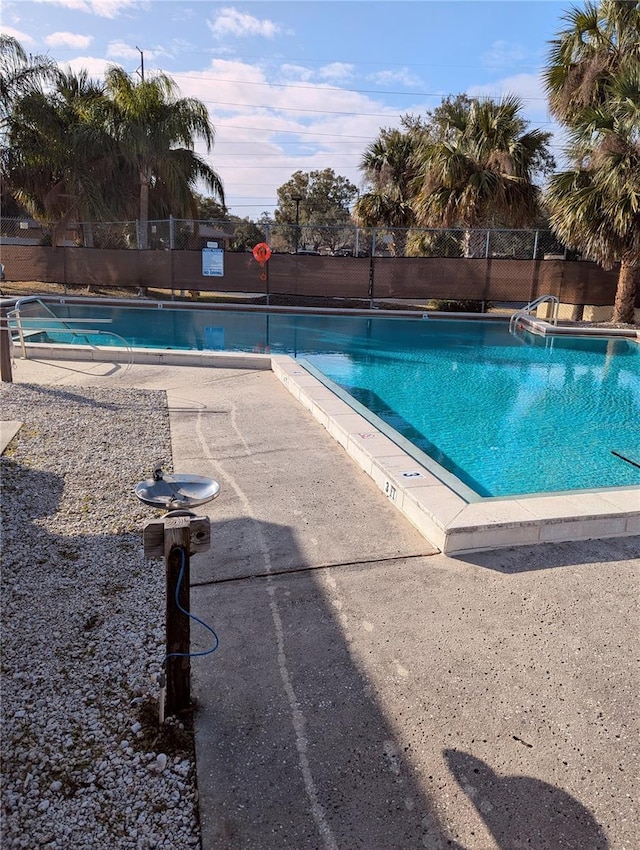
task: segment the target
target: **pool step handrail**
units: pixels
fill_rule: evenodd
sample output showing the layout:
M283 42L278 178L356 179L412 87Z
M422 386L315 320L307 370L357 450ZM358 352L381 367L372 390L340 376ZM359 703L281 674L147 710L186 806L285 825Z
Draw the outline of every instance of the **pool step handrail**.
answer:
M548 302L552 304L552 308L550 321L553 325L557 325L559 309L559 298L554 295L548 294L541 296L530 302L522 308L514 312L510 318L509 329L510 333L513 333L518 324L521 319L531 314L540 304Z
M86 337L91 336L110 336L121 341L129 356L129 367L133 362L133 349L126 339L114 331L88 328L76 329L70 327L70 323L85 323L89 321L94 323L111 324L113 319L74 319L70 318L62 319L54 314L38 296L28 296L18 299L13 308L7 315L8 324L13 321L18 334L23 358L28 360L25 338L25 333L19 306L26 302L37 302L49 314L50 318L29 317L29 322L35 322L37 326L28 329L32 334L45 332L56 333L63 331L72 335L85 337L85 341L90 347L98 349L97 345L90 343ZM38 324L42 322L51 322L52 318L58 326L50 327Z
M13 309L8 312L7 317L9 321L15 321L23 356L26 360L26 352L24 334L21 318L20 309L24 303L38 303L55 321L61 321L47 306L40 296L23 296L14 303Z

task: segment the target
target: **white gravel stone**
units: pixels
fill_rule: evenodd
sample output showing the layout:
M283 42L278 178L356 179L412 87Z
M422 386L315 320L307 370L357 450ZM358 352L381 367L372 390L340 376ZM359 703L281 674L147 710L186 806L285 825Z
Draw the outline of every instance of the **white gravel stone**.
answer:
M3 744L3 835L8 847L89 850L200 847L193 753L187 748L167 752L149 718L157 719L157 676L164 656L164 572L144 557L141 545L143 525L156 514L136 499L132 488L151 473L151 464L159 458L167 471L172 467L169 427L164 393L117 387L83 388L0 384L1 417L25 423L0 459L3 569L0 577L3 609L0 625L3 654L3 703L0 732ZM180 817L175 817L175 791L181 782Z

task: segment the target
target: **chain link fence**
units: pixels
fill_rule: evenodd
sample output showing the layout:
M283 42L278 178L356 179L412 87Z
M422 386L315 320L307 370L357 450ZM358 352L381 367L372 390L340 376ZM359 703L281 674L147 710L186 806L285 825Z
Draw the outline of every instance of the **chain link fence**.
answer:
M200 221L169 219L149 222L143 229L138 222L69 223L64 233L25 219L3 219L0 223L0 239L4 294L10 293L10 283L59 284L72 293L82 289L108 294L114 290L133 290L136 294L158 293L158 297L204 297L209 293L263 299L272 304L313 306L317 305L432 304L436 302L464 303L466 309L486 309L488 305L523 305L542 295L554 294L565 304L604 306L614 303L618 271L602 269L587 258L570 255L549 230L456 229L391 229L344 226L271 224L260 227L249 221ZM223 248L221 273L213 274L205 262L208 247ZM264 240L273 250L269 262L261 264L253 257L252 248Z
M3 219L0 223L0 236L3 244L78 247L102 249L159 250L199 250L212 241L228 251L249 251L260 237L269 244L273 253L295 253L309 255L364 257L433 257L507 259L578 258L570 255L550 230L382 228L364 228L351 225L279 224L256 225L249 240L244 221L215 221L170 219L149 221L144 227L137 221L115 222L69 222L65 228L44 225L31 219Z

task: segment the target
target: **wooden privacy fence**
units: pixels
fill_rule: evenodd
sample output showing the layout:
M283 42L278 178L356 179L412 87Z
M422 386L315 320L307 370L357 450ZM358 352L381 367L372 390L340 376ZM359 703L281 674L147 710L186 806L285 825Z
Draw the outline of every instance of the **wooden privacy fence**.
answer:
M1 258L7 281L35 281L73 286L151 288L180 291L269 293L301 297L334 297L354 299L460 299L490 302L528 302L543 294L556 295L563 304L606 306L614 303L618 270L605 271L593 262L556 259L526 260L495 258L441 258L346 257L273 254L267 265L267 280L261 280L262 269L250 253L224 252L224 276L219 277L203 276L200 251L133 251L129 250L3 245Z

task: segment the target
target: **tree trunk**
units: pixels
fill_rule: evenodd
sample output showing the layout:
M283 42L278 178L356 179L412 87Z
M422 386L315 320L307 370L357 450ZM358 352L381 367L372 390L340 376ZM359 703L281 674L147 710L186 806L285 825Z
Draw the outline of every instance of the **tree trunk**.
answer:
M94 239L93 222L89 221L82 222L83 238L84 247L89 248L94 248Z
M487 230L465 230L462 241L465 258L486 258L486 250Z
M403 228L401 229L393 229L393 253L395 257L406 257L406 246L408 234L409 233L408 229Z
M640 280L640 265L636 262L630 262L623 257L620 267L615 301L614 312L612 320L615 323L634 323L634 310L636 297Z
M139 247L144 250L149 248L148 227L149 205L149 180L148 175L144 172L140 172L140 203L139 218L140 236Z

